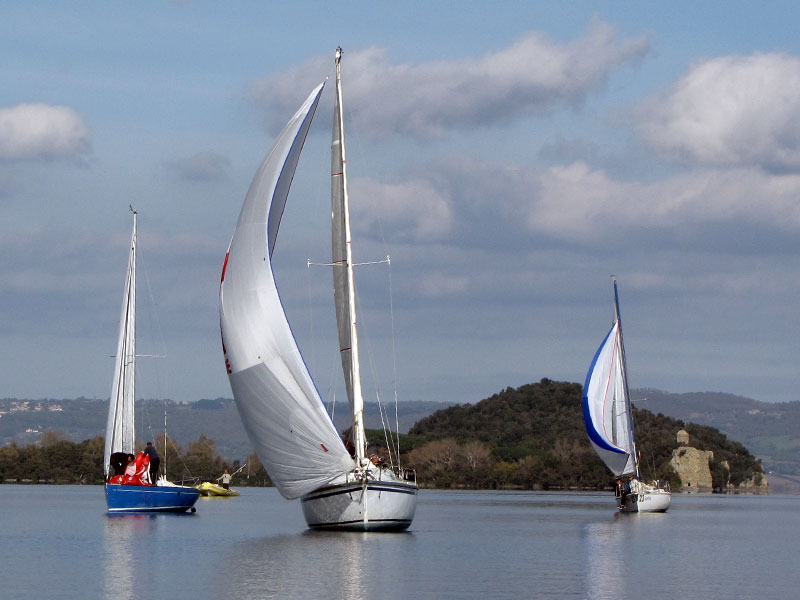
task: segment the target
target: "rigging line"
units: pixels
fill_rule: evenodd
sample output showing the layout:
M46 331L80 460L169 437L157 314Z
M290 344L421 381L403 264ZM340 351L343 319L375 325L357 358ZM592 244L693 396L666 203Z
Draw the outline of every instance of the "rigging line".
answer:
M166 358L166 347L159 317L149 275L149 271L145 260L144 251L140 242L137 247L139 271L144 274L145 285L149 302L151 309L150 313L152 320L147 322L151 328L155 324L157 343L161 346L162 354L137 354L137 357L161 357ZM161 370L156 364L155 369L155 390L164 390ZM152 436L154 430L147 403L144 403L143 409L147 420L147 427L148 433ZM166 411L166 404L164 401L164 407ZM134 375L139 377L138 372Z
M362 315L360 320L363 321L363 330L364 334L362 337L366 342L368 357L377 399L379 411L383 410L381 401L379 379L374 359L374 354L372 350L370 337L367 332L367 322L364 318L364 311L360 309L361 305L358 290L356 290L356 303L359 308L359 314ZM389 428L387 428L383 418L383 414L381 414L382 425L389 450L394 446L389 444L387 435L392 437L392 443L394 442L394 438Z
M350 154L352 159L352 149L354 145L356 149L355 153L358 157L358 163L361 167L365 167L364 172L371 173L378 172L373 159L373 154L365 150L365 146L360 131L358 120L353 118L348 104L344 109L347 114L349 146L351 150ZM382 210L374 210L374 217L377 225L379 236L385 250L388 255L388 246L381 216ZM369 198L374 209L378 209L374 194L370 195Z
M326 408L326 411L333 422L336 405L335 383L336 373L336 360L332 357L329 363L328 374L328 384L325 390L325 394L321 399ZM309 334L311 346L311 364L317 364L317 350L316 337L314 333L314 324L313 319L314 311L312 287L313 282L310 271L311 270L307 270L307 299L309 318ZM307 267L319 264L307 259ZM331 353L331 357L335 356Z
M312 282L310 270L307 268L306 274L307 292L308 331L311 348L311 358L312 364L316 362L316 347L314 335L313 318L312 289Z
M389 441L387 433L387 429L386 424L384 420L384 413L383 408L379 400L379 412L381 419L382 426L384 431L384 436L387 447L389 454L390 468L394 469L394 462L392 456L392 446ZM388 421L388 415L387 418Z
M396 455L397 455L398 469L400 466L400 437L399 426L398 399L397 376L396 353L395 324L393 302L392 271L390 257L387 255L388 269L390 316L392 358L392 367L393 387L395 406L395 420L397 436Z

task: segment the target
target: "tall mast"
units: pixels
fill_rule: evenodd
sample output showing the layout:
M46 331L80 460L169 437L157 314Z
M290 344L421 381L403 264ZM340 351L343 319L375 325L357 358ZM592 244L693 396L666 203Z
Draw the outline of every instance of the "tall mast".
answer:
M627 367L622 328L619 304L618 291L616 278L613 278L614 295L615 305L615 315L618 326L620 357L623 373L623 377L625 400L625 407L632 444L631 450L637 479L639 478L639 474L638 459L636 451L635 439L631 404L627 374Z
M345 262L350 332L350 347L339 349L343 352L350 352L350 375L352 391L352 402L351 406L353 425L353 433L356 456L359 466L364 462L366 451L366 444L363 419L363 399L361 385L356 316L354 274L353 269L349 200L347 180L344 127L342 99L342 87L340 63L343 49L337 48L335 56L336 74L336 104L338 115L341 168L339 173L332 173L332 177L341 176L341 181L345 245Z

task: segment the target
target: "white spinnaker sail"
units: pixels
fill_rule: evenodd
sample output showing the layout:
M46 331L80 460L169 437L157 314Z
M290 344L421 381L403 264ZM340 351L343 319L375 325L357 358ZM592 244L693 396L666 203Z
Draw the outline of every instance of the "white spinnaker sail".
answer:
M600 457L616 476L636 473L634 439L631 425L630 404L627 392L620 323L617 319L596 354L587 375L583 393L583 408L585 425L591 442Z
M134 222L124 289L114 373L105 438L104 467L107 477L110 469L109 459L112 453L119 452L134 453L135 434L134 430L135 368L136 349L135 345L136 289L136 271L137 214L133 212Z
M280 134L258 170L245 199L225 260L220 290L220 312L223 346L230 383L243 424L264 466L281 494L288 499L298 498L352 469L354 465L324 407L297 346L280 301L271 266L271 258L289 189L306 136L323 88L321 83L312 93Z

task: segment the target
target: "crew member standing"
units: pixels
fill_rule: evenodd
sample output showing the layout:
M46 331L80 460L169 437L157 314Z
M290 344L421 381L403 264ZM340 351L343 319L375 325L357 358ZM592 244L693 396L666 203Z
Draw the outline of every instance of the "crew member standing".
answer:
M229 473L228 469L225 469L223 475L216 479L217 481L221 480L221 484L224 489L229 489L232 476Z
M160 463L160 458L155 447L151 442L147 442L144 454L149 457L149 474L151 485L157 485Z

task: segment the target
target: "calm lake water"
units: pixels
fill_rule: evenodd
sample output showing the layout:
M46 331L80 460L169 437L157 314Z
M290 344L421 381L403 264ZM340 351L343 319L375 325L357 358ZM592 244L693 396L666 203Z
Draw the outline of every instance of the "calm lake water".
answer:
M284 501L274 489L243 489L239 498L200 498L196 514L107 516L103 488L94 486L34 486L0 485L0 596L4 599L213 599L227 593L239 600L270 598L417 599L437 598L670 599L748 599L797 598L800 588L800 496L761 496L675 495L669 514L617 514L612 495L579 493L422 491L411 530L397 534L314 532L306 530L299 502Z

